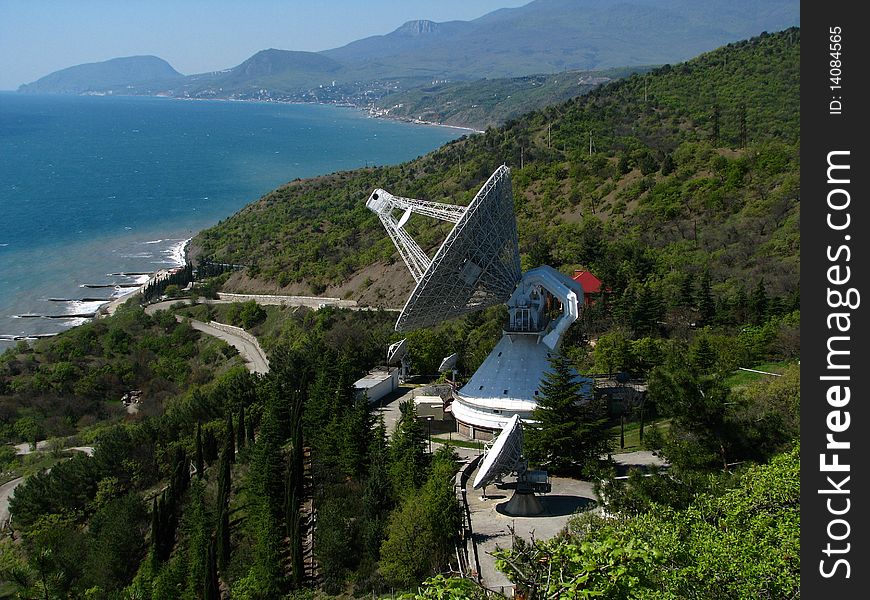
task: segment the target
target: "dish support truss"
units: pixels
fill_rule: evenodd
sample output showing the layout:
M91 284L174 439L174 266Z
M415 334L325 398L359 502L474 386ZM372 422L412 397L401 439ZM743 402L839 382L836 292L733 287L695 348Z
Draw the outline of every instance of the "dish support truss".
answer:
M491 176L478 192L468 207L398 197L379 189L372 193L366 204L368 208L377 214L417 283L396 324L396 330L402 331L435 325L447 319L502 303L509 298L521 276L517 231L509 169L502 164ZM412 212L454 223L454 227L431 260L403 228ZM398 220L393 214L398 211L404 211Z

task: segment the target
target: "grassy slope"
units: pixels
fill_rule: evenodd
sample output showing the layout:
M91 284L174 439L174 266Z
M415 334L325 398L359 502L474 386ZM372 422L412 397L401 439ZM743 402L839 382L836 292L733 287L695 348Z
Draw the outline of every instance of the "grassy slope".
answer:
M719 288L730 289L763 276L772 294L796 293L799 282L799 29L793 29L720 48L686 63L623 79L563 104L527 114L499 128L453 142L425 156L398 166L370 168L293 182L274 191L193 239L194 253L221 261L254 265L247 275L234 276L229 287L339 294L377 304L400 305L410 283L376 217L363 204L373 188L382 187L397 195L466 204L493 169L504 161L512 168L521 246L527 266L544 260L566 269L581 265L597 271L610 285L623 286L628 279L656 280L667 293L675 272L694 274L708 265ZM407 227L424 248L435 249L446 230L415 216ZM595 153L589 155L590 132Z

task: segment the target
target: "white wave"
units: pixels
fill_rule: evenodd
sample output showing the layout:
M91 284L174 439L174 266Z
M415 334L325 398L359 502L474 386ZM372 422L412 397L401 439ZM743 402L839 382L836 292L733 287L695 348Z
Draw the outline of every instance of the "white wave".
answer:
M69 328L79 326L84 324L90 322L90 318L76 318L65 321L64 325Z
M64 313L68 314L84 314L96 312L107 302L97 301L90 301L86 302L84 301L75 300L65 303Z
M146 241L142 243L144 244L158 244L163 242L165 240L159 239L158 240Z
M164 254L168 255L171 264L178 266L183 266L185 263L185 250L187 243L193 238L189 238L184 240L179 241L163 252Z
M155 254L148 252L138 252L140 253L126 254L122 254L120 258L153 258Z

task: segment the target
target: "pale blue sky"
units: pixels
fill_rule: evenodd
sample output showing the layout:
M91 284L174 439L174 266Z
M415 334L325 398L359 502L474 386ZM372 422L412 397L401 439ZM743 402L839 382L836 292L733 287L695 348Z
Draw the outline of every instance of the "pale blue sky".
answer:
M336 47L366 36L388 33L410 19L426 19L437 21L473 19L498 8L525 5L531 0L236 0L0 0L0 90L12 90L60 68L122 56L153 54L166 60L181 73L188 74L217 70L235 66L260 49L271 48L316 51Z

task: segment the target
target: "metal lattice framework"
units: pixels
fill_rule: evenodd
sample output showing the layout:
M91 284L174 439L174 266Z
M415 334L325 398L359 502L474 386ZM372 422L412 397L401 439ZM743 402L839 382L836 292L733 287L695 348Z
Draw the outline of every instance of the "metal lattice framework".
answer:
M380 189L373 191L366 206L377 214L417 283L396 324L396 330L401 331L434 325L444 320L504 302L509 298L521 276L517 231L509 169L502 164L490 177L467 207L451 205L394 196ZM454 227L431 260L403 228L412 212L454 223ZM404 211L398 220L393 213L397 211Z

